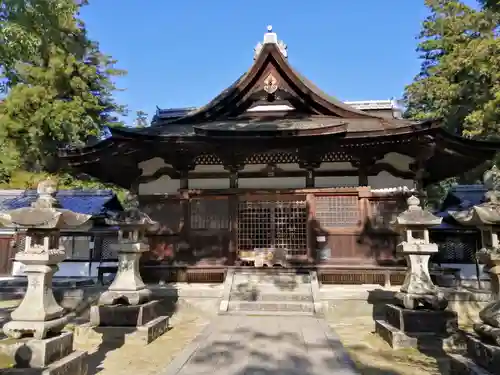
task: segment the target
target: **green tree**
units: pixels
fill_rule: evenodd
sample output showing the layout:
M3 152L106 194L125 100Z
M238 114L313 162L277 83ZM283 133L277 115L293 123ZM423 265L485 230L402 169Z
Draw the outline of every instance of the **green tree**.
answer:
M442 118L448 131L467 137L481 139L498 138L500 127L500 52L498 0L483 0L478 3L478 7L472 8L457 0L425 0L431 14L424 20L417 49L422 59L421 70L414 80L405 90L406 116L415 119ZM453 183L478 183L486 166L482 166L462 176L446 180L427 189L430 204L438 205Z
M98 43L89 39L85 26L78 14L87 1L64 0L2 0L0 7L0 71L9 90L0 106L0 148L7 150L10 164L0 170L0 179L9 180L8 174L19 168L27 172L56 171L55 157L58 147L81 146L92 137L100 137L105 126L121 126L118 116L125 113L125 108L117 104L113 97L114 87L113 78L126 73L115 68L115 60L101 53Z
M418 119L433 118L443 118L446 127L451 131L467 137L482 138L498 137L500 121L500 50L499 27L500 14L494 11L493 3L484 2L485 6L479 9L474 9L457 0L425 0L431 14L423 23L418 50L421 54L422 60L421 70L411 85L407 86L405 93L407 116Z

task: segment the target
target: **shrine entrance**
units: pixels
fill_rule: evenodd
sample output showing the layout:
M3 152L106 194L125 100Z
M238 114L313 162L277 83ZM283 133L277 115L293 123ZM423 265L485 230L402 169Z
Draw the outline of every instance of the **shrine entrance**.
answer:
M253 265L257 267L286 267L292 259L307 258L307 236L308 207L305 197L301 196L257 197L243 198L239 201L237 214L238 222L237 237L238 255L242 265Z

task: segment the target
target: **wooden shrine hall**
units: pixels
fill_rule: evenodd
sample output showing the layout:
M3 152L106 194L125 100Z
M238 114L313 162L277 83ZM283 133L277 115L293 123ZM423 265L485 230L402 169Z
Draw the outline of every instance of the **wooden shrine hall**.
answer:
M397 237L387 226L394 216L405 208L405 201L412 190L465 172L492 158L498 147L497 143L470 140L445 132L439 120L414 121L403 119L395 109L339 101L323 92L293 68L288 61L286 46L269 27L263 41L255 49L253 66L207 105L198 108L158 110L149 128L110 128L111 137L83 148L62 150L59 157L77 173L84 173L131 190L137 194L142 209L162 224L162 229L150 237L152 251L143 259L146 264L212 269L234 266L268 266L361 267L367 269L396 264L394 252Z

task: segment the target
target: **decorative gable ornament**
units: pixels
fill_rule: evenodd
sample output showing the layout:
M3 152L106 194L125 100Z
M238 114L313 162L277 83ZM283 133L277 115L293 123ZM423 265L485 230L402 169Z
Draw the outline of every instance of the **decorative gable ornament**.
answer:
M262 49L265 44L276 44L278 48L282 55L286 58L288 57L287 50L287 45L282 41L277 39L277 34L272 31L272 27L270 24L267 28L267 33L264 34L264 37L263 42L259 42L254 49L254 61L258 57Z
M278 80L271 74L270 74L265 78L264 83L264 88L263 86L264 91L268 93L269 94L274 94L278 89Z

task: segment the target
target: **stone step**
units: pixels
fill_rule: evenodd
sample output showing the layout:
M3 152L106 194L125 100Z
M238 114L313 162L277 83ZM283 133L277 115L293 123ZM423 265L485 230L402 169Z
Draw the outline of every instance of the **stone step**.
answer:
M314 314L314 305L310 302L293 302L289 301L285 302L269 301L255 301L251 302L243 301L229 301L228 313L237 312L241 312L252 313L256 312L281 313L287 313L287 315L294 315L294 313L307 313L311 315Z
M284 293L303 294L311 294L311 285L303 285L292 288L286 288L278 287L271 285L266 285L244 284L233 284L231 288L231 293L247 293L270 294L280 294Z
M294 311L270 311L264 310L260 311L254 310L256 311L249 311L237 310L223 312L218 314L225 315L250 316L315 316L314 312Z
M313 298L310 292L306 293L243 293L235 291L230 293L230 301L246 301L251 302L256 301L273 302L271 301L280 302L313 302Z
M310 284L311 280L309 274L303 275L289 275L283 274L277 275L255 274L244 274L236 273L234 276L233 282L238 284L243 283L265 284L281 286L285 287L290 286L299 285Z

